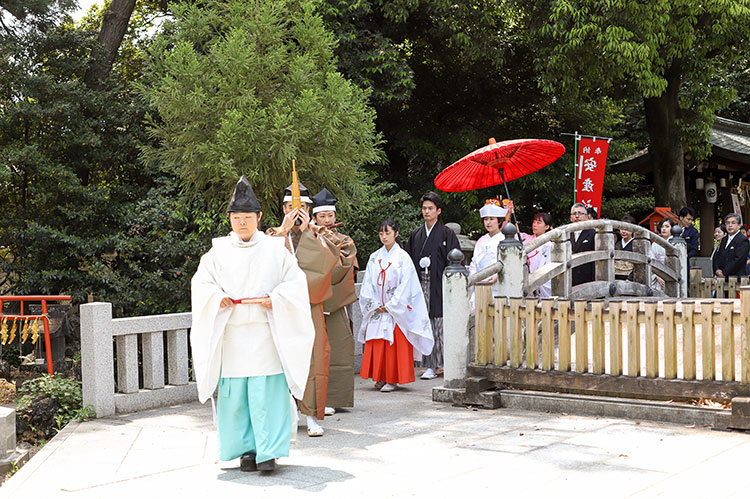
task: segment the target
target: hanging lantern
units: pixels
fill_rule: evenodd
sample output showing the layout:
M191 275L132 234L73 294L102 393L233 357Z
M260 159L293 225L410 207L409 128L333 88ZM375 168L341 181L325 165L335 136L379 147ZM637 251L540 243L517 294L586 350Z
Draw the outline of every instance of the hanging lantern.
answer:
M709 181L705 183L705 193L706 199L708 203L716 203L718 195L717 190L717 184L713 181Z
M704 179L700 177L698 178L696 178L695 186L697 190L703 190L704 188Z
M723 177L719 179L719 187L722 188L726 188L727 184L726 178L723 178Z

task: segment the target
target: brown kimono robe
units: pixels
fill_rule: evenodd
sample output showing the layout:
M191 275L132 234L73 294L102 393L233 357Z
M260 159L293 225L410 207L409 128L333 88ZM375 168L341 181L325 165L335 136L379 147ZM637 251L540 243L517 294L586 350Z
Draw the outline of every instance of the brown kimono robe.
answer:
M328 386L330 346L328 338L323 310L323 303L332 297L331 280L331 271L338 261L334 253L338 251L336 247L310 229L303 231L290 231L287 237L287 247L291 239L291 251L296 256L299 266L306 274L313 322L315 326L315 335L310 372L303 398L300 402L300 409L303 414L323 420ZM266 233L272 236L284 237L278 228L270 228Z
M354 391L354 340L347 306L357 300L355 288L355 278L357 266L356 247L351 237L340 233L336 229L321 231L322 236L336 249L335 255L338 259L331 273L332 297L324 302L326 328L331 349L330 358L327 397L327 405L333 407L353 407Z

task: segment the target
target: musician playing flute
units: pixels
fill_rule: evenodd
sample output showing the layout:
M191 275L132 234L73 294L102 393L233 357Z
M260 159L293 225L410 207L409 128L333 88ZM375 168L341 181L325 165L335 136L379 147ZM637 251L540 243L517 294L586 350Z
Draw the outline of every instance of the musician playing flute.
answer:
M307 381L315 334L307 294L306 277L291 254L285 250L283 241L257 231L262 215L258 201L246 177L241 176L227 209L233 231L227 236L213 239L212 247L201 259L198 269L192 279L192 307L193 319L190 339L200 402L212 399L217 386L216 420L219 440L219 460L226 461L240 458L241 471L274 471L278 457L288 456L291 437L296 428L291 395L301 399Z
M307 277L307 287L312 318L315 328L315 338L309 375L303 398L299 402L300 411L306 416L308 437L323 437L324 431L318 421L324 420L328 383L330 348L324 316L323 303L332 297L331 282L331 272L336 264L335 246L321 236L321 229L310 224L309 207L312 203L307 189L300 182L294 182L284 192L282 209L285 216L280 227L267 229L266 234L281 237L287 242L287 248L296 258L299 266Z
M355 280L358 267L356 247L351 237L340 232L336 220L336 207L337 199L324 187L320 192L313 196L313 219L318 226L327 228L320 234L330 243L328 248L333 248L337 261L332 273L332 297L323 303L327 334L331 349L329 365L329 374L325 415L329 416L335 414L335 408L354 407L354 342L349 315L348 306L357 300Z

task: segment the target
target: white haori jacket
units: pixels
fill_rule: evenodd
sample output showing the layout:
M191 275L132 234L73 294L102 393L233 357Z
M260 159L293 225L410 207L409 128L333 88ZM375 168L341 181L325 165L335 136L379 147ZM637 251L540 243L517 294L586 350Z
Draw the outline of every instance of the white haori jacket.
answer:
M362 343L375 339L384 339L393 344L396 324L414 349L414 358L419 361L423 355L429 355L434 345L434 340L427 307L416 270L410 256L398 244L394 244L389 252L384 246L372 254L368 261L359 298L359 303L363 316L362 323L358 335L358 341ZM386 306L386 313L375 311L382 306Z
M306 278L293 255L284 247L284 238L272 238L257 230L249 242L245 242L233 232L228 236L213 239L213 246L201 259L198 269L192 279L192 306L193 322L190 336L194 370L198 388L199 400L203 403L213 395L224 366L231 372L229 377L248 375L278 374L279 360L292 395L298 399L302 398L309 373L315 331L311 316ZM225 308L218 307L222 298L228 296L233 299L262 297L269 294L272 304L271 310L257 304L239 304ZM243 345L243 335L247 335L247 345ZM269 328L272 341L268 341Z

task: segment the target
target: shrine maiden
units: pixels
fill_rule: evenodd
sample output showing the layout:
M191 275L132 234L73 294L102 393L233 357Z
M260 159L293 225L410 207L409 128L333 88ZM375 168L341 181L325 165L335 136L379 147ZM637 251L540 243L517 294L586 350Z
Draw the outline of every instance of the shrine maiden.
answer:
M434 340L425 300L417 274L409 254L397 244L398 226L393 220L386 220L380 225L379 234L383 246L371 255L368 261L359 300L363 317L357 340L365 344L360 374L363 379L372 378L376 383L376 387L385 392L393 391L401 384L415 381L414 360L420 360L422 355L429 355L434 345Z

